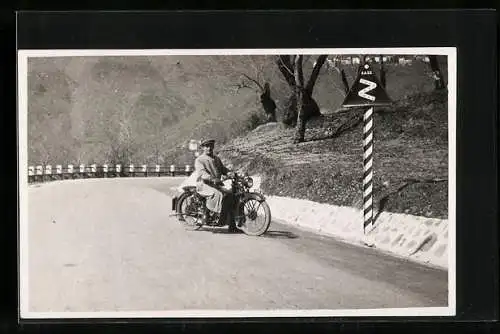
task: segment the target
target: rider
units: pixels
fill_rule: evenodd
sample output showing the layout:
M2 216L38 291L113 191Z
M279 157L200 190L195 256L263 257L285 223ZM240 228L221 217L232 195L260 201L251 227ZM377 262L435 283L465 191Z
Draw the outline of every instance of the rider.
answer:
M206 205L209 210L219 214L219 223L227 223L230 232L236 232L237 229L234 223L232 206L233 202L233 197L231 192L221 187L223 184L221 179L222 175L231 176L232 172L223 164L219 157L214 154L214 150L215 140L210 139L201 141L201 146L204 153L197 157L195 161L195 171L197 174L197 191L206 197Z

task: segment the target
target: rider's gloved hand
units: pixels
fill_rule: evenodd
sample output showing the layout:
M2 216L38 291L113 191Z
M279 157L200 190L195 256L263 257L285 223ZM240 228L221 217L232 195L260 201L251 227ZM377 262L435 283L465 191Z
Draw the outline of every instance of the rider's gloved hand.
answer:
M224 183L221 180L215 177L212 177L211 180L212 183L216 185L221 185Z

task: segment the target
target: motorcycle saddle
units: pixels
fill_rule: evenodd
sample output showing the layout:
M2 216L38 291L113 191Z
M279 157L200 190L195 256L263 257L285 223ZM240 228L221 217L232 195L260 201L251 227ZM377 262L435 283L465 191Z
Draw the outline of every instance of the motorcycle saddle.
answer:
M187 192L195 192L196 190L196 186L184 186L182 189Z

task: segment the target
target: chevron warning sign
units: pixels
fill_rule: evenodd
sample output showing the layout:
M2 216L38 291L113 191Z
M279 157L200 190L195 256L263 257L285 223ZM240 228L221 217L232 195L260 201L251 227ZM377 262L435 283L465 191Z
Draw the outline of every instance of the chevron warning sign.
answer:
M342 105L344 107L378 106L391 104L391 101L387 94L374 73L370 65L368 63L361 65L358 71L358 75L344 101Z
M358 76L346 97L342 107L366 107L363 119L364 123L363 130L363 220L363 227L364 233L367 233L367 229L373 226L373 174L373 132L374 126L373 118L374 106L389 105L391 101L375 75L369 64L362 64L358 70Z

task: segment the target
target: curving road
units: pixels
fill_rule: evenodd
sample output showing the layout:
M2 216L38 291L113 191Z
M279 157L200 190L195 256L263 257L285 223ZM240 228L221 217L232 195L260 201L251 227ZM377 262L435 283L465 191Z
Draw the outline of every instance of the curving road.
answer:
M341 309L447 306L447 272L423 266L379 253L374 250L343 243L331 238L322 237L274 222L265 237L250 237L240 234L227 234L225 229L207 229L199 231L186 231L170 213L171 187L181 183L178 178L138 178L55 182L38 186L30 186L28 191L29 291L29 310L35 312L62 311L115 311L211 309Z

